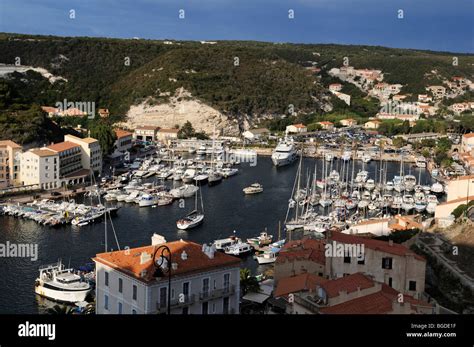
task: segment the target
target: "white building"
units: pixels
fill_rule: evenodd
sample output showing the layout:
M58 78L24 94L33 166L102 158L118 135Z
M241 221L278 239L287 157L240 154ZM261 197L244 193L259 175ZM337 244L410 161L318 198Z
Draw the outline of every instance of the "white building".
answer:
M474 151L474 133L467 133L462 136L461 145L461 152L471 152L473 149Z
M81 146L81 161L83 169L91 170L95 173L101 173L102 169L102 151L98 140L90 137L84 138L83 139L72 135L65 135L64 141L68 141L77 144Z
M245 139L252 141L258 140L263 138L269 135L270 133L270 131L268 129L264 128L259 128L257 129L251 129L243 132L242 135Z
M136 128L135 128L133 136L136 140L151 142L157 141L158 137L157 138L157 134L160 128L155 126L140 126Z
M117 151L123 153L130 150L132 147L133 134L130 132L120 129L115 129L116 138L117 138L115 142L115 147Z
M22 151L22 147L14 142L9 140L0 141L0 188L5 188L11 186L18 185L20 181L20 158Z
M61 182L59 172L59 154L49 149L36 149L25 152L21 154L21 160L20 179L24 185L38 185L39 188L47 190L61 187Z
M300 123L298 124L288 125L286 128L286 133L289 134L295 134L305 132L307 132L307 128L304 124Z
M240 259L218 252L208 247L184 240L162 243L163 239L154 234L153 245L126 250L98 254L94 259L96 266L96 313L101 314L154 314L167 312L168 298L168 282L167 271L169 267L165 259L158 272L153 261L153 256L158 247L165 245L171 250L171 305L170 309L172 314L239 314L240 284ZM156 257L161 256L161 249ZM164 256L168 256L165 250Z

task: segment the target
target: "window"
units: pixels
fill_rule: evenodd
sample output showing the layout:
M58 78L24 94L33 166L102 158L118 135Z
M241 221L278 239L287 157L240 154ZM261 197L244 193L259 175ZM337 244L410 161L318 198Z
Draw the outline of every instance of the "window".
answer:
M118 289L119 293L123 293L123 282L122 278L119 278L118 283L118 287L119 287Z
M107 272L103 273L105 274L105 278L104 283L105 286L109 286L109 273Z
M364 265L365 263L365 257L362 253L361 255L359 255L357 263L359 265Z
M223 297L223 314L228 314L229 312L229 297L225 297L224 299Z
M209 292L209 278L204 278L202 284L203 284L202 289L203 294L204 296L208 296Z
M189 287L190 283L189 282L185 282L184 281L182 289L183 288L182 292L186 300L189 295Z
M393 280L392 282L392 277L389 277L388 280L388 284L391 288L392 286L393 282L392 284Z
M416 291L416 281L409 281L409 291Z
M137 287L138 286L134 285L132 287L132 298L133 300L137 300Z
M118 314L122 314L122 304L120 301L118 304Z
M392 258L382 258L382 268L385 269L392 269Z
M230 287L230 274L224 274L224 288L225 292L228 292Z
M161 308L166 307L167 305L167 287L164 287L160 288L160 299L159 297L160 302L159 304Z
M202 314L208 314L208 302L204 302L203 304L202 302Z
M349 263L350 265L351 261L351 258L349 254L347 253L345 253L344 256L344 263Z
M137 314L137 311L134 309L132 309L132 314Z
M104 309L108 310L108 295L104 295Z

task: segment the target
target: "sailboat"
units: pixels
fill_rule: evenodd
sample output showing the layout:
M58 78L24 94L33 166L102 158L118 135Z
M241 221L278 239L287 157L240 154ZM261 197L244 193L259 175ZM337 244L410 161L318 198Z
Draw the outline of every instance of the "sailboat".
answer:
M201 192L200 199L201 209L199 212L198 205L198 198L199 190L197 190L195 194L195 209L188 214L183 218L179 220L178 220L176 224L178 229L183 230L185 230L193 228L199 225L203 222L204 218L204 212L202 196L202 190Z
M208 184L209 186L213 186L218 184L222 182L223 176L220 172L215 169L213 165L214 163L214 151L215 153L214 146L214 137L216 136L213 136L212 146L211 161L211 166L208 177Z

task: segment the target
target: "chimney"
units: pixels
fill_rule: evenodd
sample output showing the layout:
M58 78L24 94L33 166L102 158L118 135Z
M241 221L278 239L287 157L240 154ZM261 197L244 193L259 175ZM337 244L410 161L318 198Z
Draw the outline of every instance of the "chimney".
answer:
M142 252L140 255L140 264L142 265L151 260L151 254L149 254L146 252Z
M152 236L151 241L153 246L158 245L160 245L166 243L166 239L161 235L154 233Z
M174 271L178 269L178 264L176 263L172 263L172 267L171 265L172 270L174 270Z

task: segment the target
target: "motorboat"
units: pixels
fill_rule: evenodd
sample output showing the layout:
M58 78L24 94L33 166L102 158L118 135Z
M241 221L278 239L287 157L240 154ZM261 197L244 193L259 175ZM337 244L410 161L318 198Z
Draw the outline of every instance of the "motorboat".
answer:
M370 191L374 190L375 186L375 182L374 179L367 179L367 180L364 185L366 189Z
M257 183L254 183L248 187L244 188L243 191L246 195L257 194L263 192L263 187L261 184Z
M258 237L252 238L247 239L247 243L248 243L253 246L258 246L260 247L268 245L272 243L273 236L268 234L266 231L262 231Z
M222 182L223 177L221 173L216 171L212 171L209 173L208 180L208 184L209 186L213 186L218 184Z
M141 207L147 207L156 205L158 198L151 194L145 193L141 195L138 201L138 205Z
M366 153L364 154L363 154L361 158L364 163L369 163L372 159L371 155L370 155Z
M84 301L89 293L92 289L91 285L87 282L81 280L81 278L78 274L74 273L72 269L66 269L60 260L58 263L40 267L39 272L39 276L35 282L35 293L39 295L55 301L67 303L75 303Z
M201 145L197 150L196 153L197 155L202 156L206 155L207 151L206 147L205 145Z
M225 250L225 248L229 247L238 243L241 243L241 239L235 236L230 236L230 237L222 239L216 240L213 243L213 244L216 248L216 250L223 251Z
M402 201L401 208L407 212L407 213L413 209L415 205L415 202L412 196L407 194L403 196Z
M237 256L243 256L248 254L252 252L253 251L253 247L249 244L247 243L242 242L226 247L224 251L227 254Z
M436 182L432 184L431 188L431 192L436 193L434 194L439 194L444 192L444 188L442 184L438 182Z
M420 168L425 168L427 167L427 163L426 158L422 157L418 157L416 160L416 166Z
M410 192L414 190L414 188L416 185L417 181L415 176L411 175L407 175L403 177L403 183L405 187L405 190Z
M342 154L341 158L343 161L347 161L351 160L352 156L351 152L350 151L346 151Z
M187 169L183 174L181 178L184 183L192 183L194 178L196 175L196 170L194 169Z
M193 196L199 188L197 186L185 184L186 185L176 188L170 190L170 194L175 198L188 198Z
M194 181L195 181L197 185L203 184L207 182L209 176L206 174L199 174L194 177Z
M274 165L278 167L288 165L296 161L297 157L297 152L292 138L285 138L284 140L280 141L273 151L271 158Z
M221 171L222 174L224 178L227 178L235 175L238 174L239 170L235 168L223 168Z
M262 265L274 263L276 261L279 251L279 249L274 249L276 250L270 249L272 250L265 251L264 253L257 255L256 256L256 261L257 259L259 265Z

